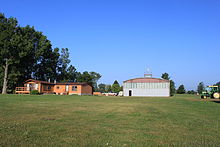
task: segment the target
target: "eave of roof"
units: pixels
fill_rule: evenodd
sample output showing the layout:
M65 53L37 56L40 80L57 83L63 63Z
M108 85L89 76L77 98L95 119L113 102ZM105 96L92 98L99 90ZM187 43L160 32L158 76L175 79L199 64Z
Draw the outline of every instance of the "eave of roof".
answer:
M25 81L25 83L29 82L33 82L47 84L54 85L54 83L43 81L31 79L29 79Z
M84 83L74 82L70 82L58 83L54 83L43 81L31 79L29 79L25 81L25 83L33 81L32 82L47 84L54 85L89 85L87 83L83 82Z
M85 83L71 82L69 83L67 82L63 83L57 83L54 85L87 85L89 84Z
M137 83L146 83L144 82L149 83L157 83L164 82L162 83L167 82L171 82L169 80L158 78L153 78L143 77L141 78L135 78L124 81L122 82L124 83L128 82L129 83L134 83L132 82Z

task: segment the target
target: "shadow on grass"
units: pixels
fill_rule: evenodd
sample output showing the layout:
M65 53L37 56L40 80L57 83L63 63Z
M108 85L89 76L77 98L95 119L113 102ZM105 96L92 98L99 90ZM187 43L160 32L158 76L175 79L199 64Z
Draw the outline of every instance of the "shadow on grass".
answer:
M220 100L214 100L211 102L219 103L220 105Z

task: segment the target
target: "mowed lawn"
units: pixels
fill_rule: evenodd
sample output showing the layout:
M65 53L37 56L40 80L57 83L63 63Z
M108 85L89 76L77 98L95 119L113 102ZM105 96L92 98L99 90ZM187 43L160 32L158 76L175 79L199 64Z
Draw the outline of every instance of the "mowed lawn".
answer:
M191 95L180 95L170 98L156 98L134 97L116 97L82 96L30 95L0 95L0 146L89 146L93 147L98 146L103 146L121 147L128 146L135 147L144 146L148 147L163 146L180 146L185 147L208 146L212 147L216 146L220 146L220 105L219 101L214 102L200 99L199 97Z

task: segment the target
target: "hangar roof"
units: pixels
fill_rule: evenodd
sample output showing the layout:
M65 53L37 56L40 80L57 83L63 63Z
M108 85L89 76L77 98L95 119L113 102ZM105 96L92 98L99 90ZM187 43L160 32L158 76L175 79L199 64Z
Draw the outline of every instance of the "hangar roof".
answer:
M130 79L123 82L125 83L168 83L171 81L167 80L158 78L149 78L143 77L145 78L138 78Z

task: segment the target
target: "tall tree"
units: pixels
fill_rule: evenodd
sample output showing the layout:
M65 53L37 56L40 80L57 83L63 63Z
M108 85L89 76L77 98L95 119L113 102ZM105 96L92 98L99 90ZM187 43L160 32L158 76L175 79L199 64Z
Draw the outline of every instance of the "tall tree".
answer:
M42 80L54 79L56 77L57 69L57 65L59 56L58 49L53 50L50 41L42 33L35 30L34 27L27 26L25 27L20 27L17 22L16 18L7 18L2 14L0 14L0 58L1 62L0 63L0 72L1 70L0 77L1 77L0 82L0 86L2 89L2 93L7 93L8 89L13 89L17 86L22 86L18 84L23 82L23 81L29 78L33 78L37 79Z
M76 82L77 77L78 73L76 70L76 68L72 65L69 66L70 62L69 56L70 52L69 54L69 49L67 48L62 48L61 51L60 56L58 60L57 70L58 74L57 72L57 78L56 80L63 82Z
M43 80L48 80L54 77L51 76L54 75L55 69L52 69L54 62L54 58L53 58L57 53L53 51L51 43L47 38L47 37L42 34L41 32L37 32L37 38L38 42L36 44L36 48L35 46L36 51L35 56L37 61L34 67L34 76L36 79ZM56 62L55 65L56 67Z
M185 94L186 92L184 85L180 85L178 89L177 88L177 93L180 94Z
M61 50L61 54L59 60L59 66L58 70L59 74L59 79L57 80L61 81L65 81L65 83L68 79L68 74L67 72L68 66L70 62L69 56L69 52L68 48L62 48Z
M55 48L51 54L50 62L50 66L49 69L51 70L49 70L51 74L50 75L51 80L53 81L57 80L58 76L59 61L60 53L59 52L59 48Z
M197 87L197 92L200 94L202 94L202 92L205 88L204 83L202 82L200 82Z
M112 88L112 92L117 93L121 90L121 88L117 80L115 80L113 84L111 90Z
M170 80L170 96L174 96L174 95L176 92L175 82L172 80Z
M175 86L175 82L172 80L170 78L168 73L163 73L161 77L163 79L170 80L170 96L174 96L174 95L176 91Z
M76 70L76 68L72 65L70 65L67 70L67 74L66 72L67 75L64 77L66 77L65 81L70 82L76 82L76 80L78 73Z
M17 20L14 18L7 18L3 15L5 14L0 13L0 52L1 68L3 68L3 83L2 94L6 94L7 93L8 81L9 66L15 62L19 54L18 53L17 46L15 45L18 39L18 37L16 34L17 29L18 25Z
M18 71L17 72L17 76L14 76L14 78L11 77L10 80L11 81L18 83L23 83L23 81L27 79L32 78L32 74L36 65L37 62L36 53L38 49L37 45L39 41L37 35L38 37L38 33L35 31L34 27L27 26L25 27L18 27L17 35L19 35L20 40L16 43L18 44L17 48L19 52L19 58L18 62L13 64L14 70ZM17 86L22 86L18 84ZM10 72L13 73L15 72Z

